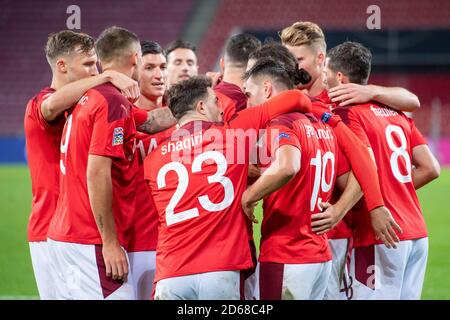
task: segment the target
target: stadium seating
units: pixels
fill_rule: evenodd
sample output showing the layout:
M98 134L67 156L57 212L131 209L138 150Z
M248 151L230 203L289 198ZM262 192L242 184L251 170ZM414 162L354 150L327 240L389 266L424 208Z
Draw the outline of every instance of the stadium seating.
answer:
M43 87L51 83L51 73L43 53L43 49L49 33L55 32L66 29L67 7L75 2L69 0L49 2L42 0L36 1L2 1L2 7L0 13L0 35L2 42L0 53L0 59L2 63L0 99L0 135L23 135L23 118L26 102ZM114 25L126 27L135 32L143 39L149 39L157 41L164 45L180 35L182 29L193 6L194 0L121 2L104 0L95 1L79 0L75 3L81 8L81 31L97 36L104 28Z
M347 0L344 4L339 1L318 0L314 1L300 0L267 0L263 2L255 0L223 0L220 5L199 47L198 53L202 72L214 69L228 37L240 30L280 30L284 27L296 21L313 21L319 24L325 31L330 30L360 30L366 28L367 8L374 1ZM414 2L414 7L409 0L389 1L376 1L381 11L381 29L450 29L450 21L447 16L450 9L450 2L443 0L439 0L431 2ZM431 101L435 97L440 97L443 104L441 126L443 135L450 136L450 126L446 125L450 119L450 93L443 88L450 79L450 75L443 75L436 77L432 75L396 75L373 75L371 82L383 85L404 86L418 95L422 104L421 109L415 116L419 128L428 136L430 124Z

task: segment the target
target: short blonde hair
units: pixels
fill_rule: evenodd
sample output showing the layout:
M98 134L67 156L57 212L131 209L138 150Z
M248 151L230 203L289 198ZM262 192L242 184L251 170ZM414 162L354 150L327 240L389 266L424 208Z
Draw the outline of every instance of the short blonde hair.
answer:
M290 26L285 28L280 32L280 36L282 44L292 46L297 46L306 45L310 46L319 47L325 52L326 48L325 36L321 28L316 24L312 22L307 22L299 21L301 22L296 22Z

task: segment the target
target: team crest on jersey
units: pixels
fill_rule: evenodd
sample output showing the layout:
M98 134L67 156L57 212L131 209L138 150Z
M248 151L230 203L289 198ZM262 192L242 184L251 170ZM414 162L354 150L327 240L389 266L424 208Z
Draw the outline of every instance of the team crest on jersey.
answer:
M122 145L123 143L123 139L124 135L123 133L123 129L122 127L118 127L114 129L113 139L112 144L114 146L118 145Z

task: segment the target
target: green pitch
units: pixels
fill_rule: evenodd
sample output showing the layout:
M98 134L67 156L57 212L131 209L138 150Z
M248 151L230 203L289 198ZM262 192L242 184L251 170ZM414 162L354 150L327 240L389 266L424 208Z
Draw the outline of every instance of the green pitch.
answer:
M0 166L0 298L34 298L38 295L33 275L29 254L26 229L31 200L31 189L28 168L24 166ZM430 237L430 251L426 276L422 297L424 299L450 299L450 276L448 272L450 263L450 213L446 203L450 190L450 169L442 170L441 178L420 190L419 194L426 221L427 221ZM255 229L255 237L259 244L259 224ZM261 215L260 206L257 212Z

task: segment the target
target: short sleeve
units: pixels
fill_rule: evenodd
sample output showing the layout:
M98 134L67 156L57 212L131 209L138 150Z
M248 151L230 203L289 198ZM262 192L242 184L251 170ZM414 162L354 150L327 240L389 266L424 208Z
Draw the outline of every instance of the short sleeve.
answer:
M34 117L37 121L42 129L49 131L53 131L53 130L57 132L61 131L61 127L64 125L65 119L64 114L60 115L51 121L47 121L44 117L41 110L42 104L46 99L50 98L54 91L49 91L36 97L34 104Z
M139 127L146 122L148 117L148 113L146 110L133 106L132 109L132 114L137 128Z
M350 165L347 159L339 146L337 146L337 177L338 177L350 171Z
M418 129L415 125L413 119L408 118L408 121L411 127L411 148L413 148L419 145L422 145L427 144L427 140L426 139Z
M279 147L286 145L290 145L295 147L301 150L301 145L298 137L295 131L290 127L285 125L279 124L269 124L267 128L267 150L269 155L273 155Z
M349 128L367 147L371 147L369 140L361 122L359 118L355 116L354 112L352 112L351 108L345 107L347 108L338 108L334 110L335 114L340 116L342 120Z
M92 118L92 135L89 150L89 154L110 157L121 158L125 158L124 143L126 133L130 120L127 116L127 110L123 109L118 104L108 104L104 98L93 111Z

